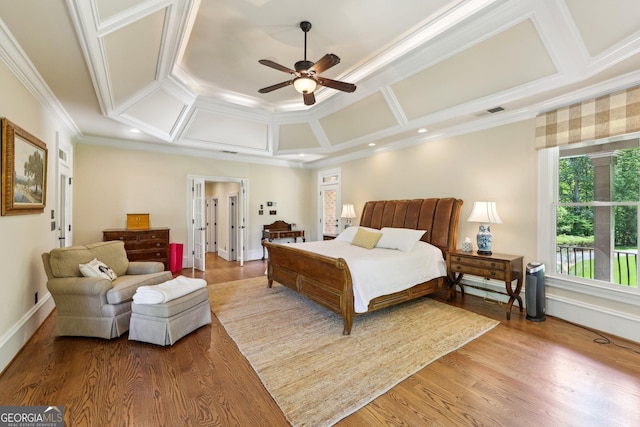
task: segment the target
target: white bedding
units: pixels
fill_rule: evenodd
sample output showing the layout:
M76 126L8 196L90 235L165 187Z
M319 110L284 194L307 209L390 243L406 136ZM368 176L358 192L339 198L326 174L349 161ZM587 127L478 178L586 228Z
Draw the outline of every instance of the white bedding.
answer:
M344 258L351 272L354 291L354 304L356 313L366 312L370 301L376 297L401 291L423 282L446 275L446 265L440 249L427 243L420 241L411 251L405 252L397 250L380 248L367 249L342 241L331 240L325 241L298 243L289 243L290 246L303 250L316 253L334 258Z

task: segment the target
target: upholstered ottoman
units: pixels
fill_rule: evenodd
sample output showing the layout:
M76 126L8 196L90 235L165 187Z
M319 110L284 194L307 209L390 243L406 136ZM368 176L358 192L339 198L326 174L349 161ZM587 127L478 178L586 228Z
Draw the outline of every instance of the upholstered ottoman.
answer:
M202 288L185 295L162 304L140 304L132 303L131 308L132 313L129 328L129 340L135 340L160 345L172 345L181 338L200 327L211 323L211 312L207 288Z

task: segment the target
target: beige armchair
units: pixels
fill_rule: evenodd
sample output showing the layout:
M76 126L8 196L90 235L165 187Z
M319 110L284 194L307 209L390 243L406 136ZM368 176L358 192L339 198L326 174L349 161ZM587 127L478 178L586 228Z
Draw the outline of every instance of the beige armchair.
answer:
M109 241L80 246L53 249L50 253L42 253L43 264L48 278L47 287L54 299L57 310L55 336L89 336L109 339L117 337L129 330L132 298L139 286L159 284L171 279L173 275L168 271L164 271L164 265L159 262L129 262L122 241ZM101 277L83 277L79 265L88 263L94 259L101 261L113 270L118 277L112 281Z

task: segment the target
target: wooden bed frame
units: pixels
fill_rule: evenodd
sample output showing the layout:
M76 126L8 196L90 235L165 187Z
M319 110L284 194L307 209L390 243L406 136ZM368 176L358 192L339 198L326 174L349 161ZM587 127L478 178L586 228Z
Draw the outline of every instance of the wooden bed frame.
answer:
M350 334L355 314L353 289L351 274L345 260L341 258L333 258L297 249L284 245L263 241L262 245L268 249L268 288L275 281L297 292L311 300L342 316L344 325L343 334ZM456 249L458 224L460 212L463 201L455 198L432 198L408 200L371 201L365 203L359 225L372 228L393 227L427 230L422 240L440 248L445 256L447 251ZM397 304L448 288L444 276L414 286L404 291L378 297L371 301L368 307L368 312Z

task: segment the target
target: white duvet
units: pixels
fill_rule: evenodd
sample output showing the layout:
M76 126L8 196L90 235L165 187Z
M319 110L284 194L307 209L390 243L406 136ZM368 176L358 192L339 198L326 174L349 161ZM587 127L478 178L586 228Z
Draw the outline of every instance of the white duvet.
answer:
M288 244L298 249L316 253L334 258L342 258L346 261L351 273L354 291L354 302L355 312L360 313L366 312L370 301L376 297L401 291L423 282L446 275L446 264L440 249L425 242L418 242L412 250L407 252L391 249L378 248L366 249L343 241L332 240L315 242L295 243Z

